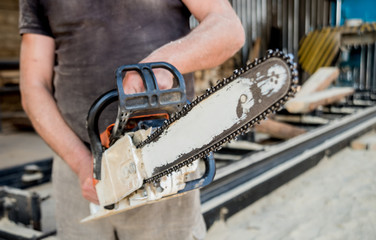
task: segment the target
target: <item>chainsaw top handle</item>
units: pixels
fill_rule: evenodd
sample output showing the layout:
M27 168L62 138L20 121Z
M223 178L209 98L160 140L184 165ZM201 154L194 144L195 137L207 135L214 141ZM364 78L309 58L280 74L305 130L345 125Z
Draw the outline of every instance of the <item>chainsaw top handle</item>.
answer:
M104 148L101 143L98 125L99 118L103 110L114 101L118 101L118 111L116 121L112 131L111 137L115 141L123 135L129 118L135 115L142 115L146 116L151 115L157 111L166 112L170 114L179 111L187 103L185 83L183 76L175 67L168 63L164 62L154 62L152 63L144 63L120 66L116 71L116 79L117 89L112 90L102 95L94 102L89 111L87 119L87 128L90 141L91 150L94 157L94 178L100 181L101 169L101 161ZM123 79L128 71L137 72L143 80L145 91L140 93L128 94L124 94ZM163 90L159 89L157 80L153 70L158 68L164 69L170 72L174 80L173 88Z

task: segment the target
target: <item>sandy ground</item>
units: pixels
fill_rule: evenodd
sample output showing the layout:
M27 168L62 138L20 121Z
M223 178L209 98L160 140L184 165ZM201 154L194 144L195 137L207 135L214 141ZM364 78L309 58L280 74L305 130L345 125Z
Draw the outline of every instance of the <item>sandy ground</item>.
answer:
M47 145L36 133L32 132L15 132L9 133L0 133L0 168L2 169L15 166L26 163L45 159L53 157L53 152Z
M206 240L248 239L318 239L322 240L343 239L376 239L376 150L355 150L347 148L328 159L324 159L315 167L268 195L225 221L217 221L209 230Z

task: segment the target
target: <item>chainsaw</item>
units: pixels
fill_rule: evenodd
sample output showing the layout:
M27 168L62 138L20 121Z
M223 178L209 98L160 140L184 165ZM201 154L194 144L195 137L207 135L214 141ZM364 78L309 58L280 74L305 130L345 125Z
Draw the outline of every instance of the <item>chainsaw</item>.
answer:
M289 56L280 51L269 50L264 58L255 60L243 68L237 70L229 77L218 81L217 85L207 89L205 93L189 103L186 96L184 78L175 67L165 62L149 63L122 66L117 69L116 74L117 89L107 92L94 102L88 114L87 127L94 159L93 170L96 189L100 205L91 204L91 215L81 221L84 222L108 216L144 205L183 194L194 189L202 188L213 181L216 169L213 152L219 150L221 146L247 131L270 114L279 110L286 101L296 93L298 78L296 65ZM145 92L125 95L122 83L125 75L130 71L138 72L144 83ZM118 100L118 111L115 123L100 134L98 127L98 120L105 107ZM157 80L153 72L157 67L171 72L175 82L171 89L163 90L158 88ZM199 162L204 163L205 169L200 171Z

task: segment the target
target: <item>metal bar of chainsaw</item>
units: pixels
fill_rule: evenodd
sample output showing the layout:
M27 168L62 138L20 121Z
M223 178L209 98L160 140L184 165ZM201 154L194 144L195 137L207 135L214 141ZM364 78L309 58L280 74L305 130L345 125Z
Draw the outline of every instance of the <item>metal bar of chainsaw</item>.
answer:
M252 71L245 71L234 78L229 83L223 84L222 89L218 91L216 90L212 93L208 90L208 97L190 109L189 113L171 124L165 129L154 139L141 146L141 153L147 180L156 179L168 174L172 171L177 170L188 163L200 157L208 151L216 150L223 143L232 139L246 130L253 123L255 119L260 120L259 116L265 116L271 109L275 110L276 106L284 102L292 91L293 79L297 80L295 68L291 62L288 63L280 57L269 58L267 61L261 60L255 62ZM192 127L192 122L197 122L198 127Z

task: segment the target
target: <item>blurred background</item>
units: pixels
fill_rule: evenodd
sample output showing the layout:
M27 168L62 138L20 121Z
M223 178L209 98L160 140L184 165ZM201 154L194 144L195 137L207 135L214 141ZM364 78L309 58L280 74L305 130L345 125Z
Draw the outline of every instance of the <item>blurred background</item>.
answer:
M282 109L215 154L217 174L213 183L201 190L202 211L209 230L208 239L316 239L376 239L376 205L376 180L373 174L376 169L376 107L376 0L231 0L231 4L242 21L246 34L246 44L235 56L217 68L195 72L197 96L221 79L230 75L236 69L263 57L268 49L278 49L290 55L296 63L299 71L300 90L296 97L288 102ZM51 191L51 167L53 153L34 131L32 126L21 106L19 90L19 55L20 37L18 33L18 0L0 0L0 218L0 239L53 239L56 232ZM191 23L192 29L198 24L192 16Z

